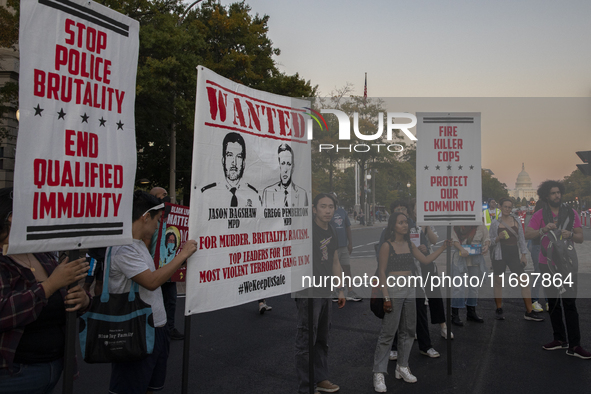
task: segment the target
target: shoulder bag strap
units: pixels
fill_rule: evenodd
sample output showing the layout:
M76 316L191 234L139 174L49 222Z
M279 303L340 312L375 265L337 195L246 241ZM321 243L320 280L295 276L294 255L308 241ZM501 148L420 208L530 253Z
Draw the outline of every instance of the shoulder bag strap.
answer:
M105 261L104 264L103 287L103 291L101 295L100 299L102 303L105 303L109 301L109 293L108 289L110 269L111 253L112 248L108 247L106 251Z
M517 238L517 239L519 243L519 237L517 233L510 227L505 227L506 231L507 230L513 235ZM517 221L513 216L510 216L514 219L514 223L518 224L516 225L518 226L520 225Z

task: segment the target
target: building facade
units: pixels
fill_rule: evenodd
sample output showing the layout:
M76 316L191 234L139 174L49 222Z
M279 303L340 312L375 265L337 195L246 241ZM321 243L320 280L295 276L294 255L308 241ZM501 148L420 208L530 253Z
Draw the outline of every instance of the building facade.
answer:
M533 198L536 202L538 200L537 189L533 188L531 179L529 175L525 170L524 163L522 163L522 171L518 174L517 179L515 185L515 189L509 191L510 197L517 199L522 199L524 198L529 201Z
M17 111L16 102L0 102L2 109L0 112L0 188L12 186L14 177L14 163L16 143L16 138L18 130ZM0 48L0 87L4 87L8 83L18 83L19 67L19 53L18 48ZM0 0L0 6L6 6L6 0Z

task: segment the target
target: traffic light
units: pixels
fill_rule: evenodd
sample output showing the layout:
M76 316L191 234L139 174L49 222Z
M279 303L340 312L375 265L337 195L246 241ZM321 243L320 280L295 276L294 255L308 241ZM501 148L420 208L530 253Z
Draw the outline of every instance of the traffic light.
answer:
M577 164L578 169L585 175L590 175L591 177L591 151L578 151L580 152L576 152L576 153L579 157L585 164Z

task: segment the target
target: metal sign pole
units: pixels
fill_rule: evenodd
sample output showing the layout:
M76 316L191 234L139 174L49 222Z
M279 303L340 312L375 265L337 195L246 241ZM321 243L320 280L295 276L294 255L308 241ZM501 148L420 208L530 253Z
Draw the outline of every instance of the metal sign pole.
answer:
M184 338L183 355L182 378L182 394L188 394L189 365L190 361L190 347L191 325L191 319L192 315L187 315L189 316L185 316L184 323L184 332L185 336Z
M448 375L452 375L452 360L451 319L451 282L450 285L446 290L447 296L447 319L446 317L447 325L447 365L448 366L447 371ZM452 249L449 245L446 252L446 274L451 276L451 255ZM447 228L447 239L451 239L451 232L452 228L450 224Z
M66 312L66 333L64 353L64 358L63 381L62 392L65 394L73 394L73 386L75 362L75 349L77 329L76 321L77 317L77 312ZM69 263L75 260L79 259L79 250L73 250L68 253ZM76 282L68 287L69 288L76 286Z
M314 330L313 319L313 298L308 298L308 330L309 352L309 393L314 394L314 387L315 383L314 378L314 346L313 342L314 336L313 328Z

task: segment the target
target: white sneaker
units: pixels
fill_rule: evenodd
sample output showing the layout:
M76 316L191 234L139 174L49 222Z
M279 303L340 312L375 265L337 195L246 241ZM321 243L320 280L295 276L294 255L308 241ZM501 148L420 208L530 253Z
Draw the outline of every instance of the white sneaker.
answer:
M398 364L396 367L395 374L395 378L398 379L402 379L406 382L410 383L414 383L417 382L417 378L413 375L412 374L409 367L400 367Z
M542 307L537 300L536 302L532 303L532 309L536 312L542 312L544 311Z
M440 353L438 352L433 348L429 348L426 352L422 351L420 351L420 353L427 356L431 358L435 358L440 357Z
M389 356L389 360L394 361L392 360L397 360L397 351L395 351L391 350Z
M259 303L259 312L261 315L265 313L265 311L271 311L272 309L272 307L267 305L264 301L263 303Z
M441 332L441 337L445 339L447 339L447 328L443 329L442 327ZM451 339L454 339L454 335L452 331L451 334Z
M384 374L382 373L374 373L373 377L373 381L374 389L377 392L387 392L387 388L385 384Z

